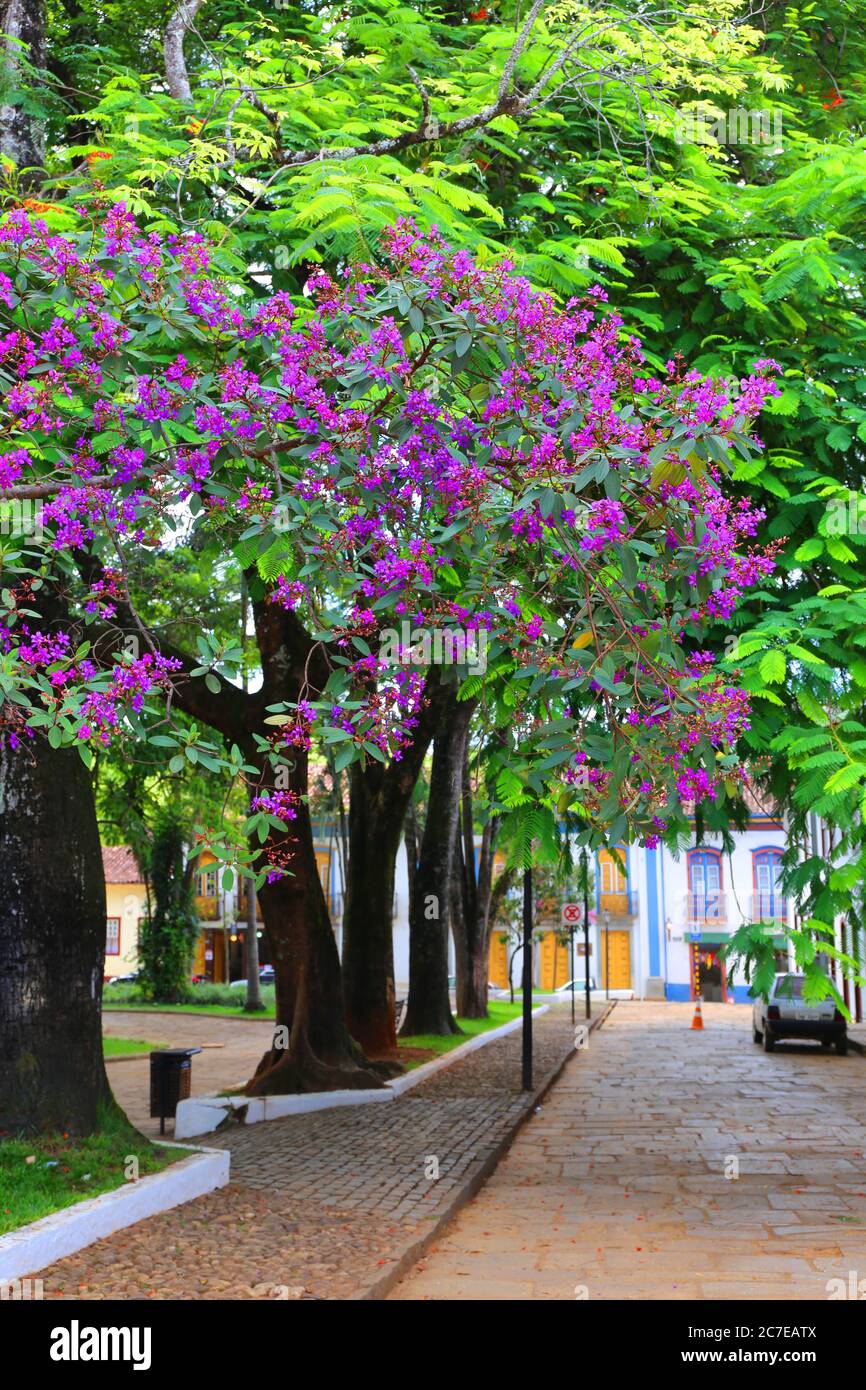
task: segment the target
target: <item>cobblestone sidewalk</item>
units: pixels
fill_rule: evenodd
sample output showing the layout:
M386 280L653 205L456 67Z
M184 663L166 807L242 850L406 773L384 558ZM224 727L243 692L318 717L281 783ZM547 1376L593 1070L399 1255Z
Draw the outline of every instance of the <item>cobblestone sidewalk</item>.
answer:
M344 1298L362 1295L413 1242L422 1238L452 1203L456 1189L482 1172L528 1103L520 1087L520 1032L513 1033L467 1055L393 1103L342 1108L232 1129L202 1141L232 1150L231 1186L125 1230L41 1271L46 1298ZM568 1004L558 1004L534 1021L535 1082L540 1084L574 1047Z
M587 1054L568 1066L476 1197L464 1207L390 1297L408 1300L740 1300L747 1299L826 1300L831 1287L849 1288L850 1272L866 1270L866 1116L863 1105L864 1065L861 1056L836 1057L812 1043L782 1044L770 1056L752 1043L750 1008L720 1004L704 1005L705 1031L690 1031L691 1004L620 1003Z

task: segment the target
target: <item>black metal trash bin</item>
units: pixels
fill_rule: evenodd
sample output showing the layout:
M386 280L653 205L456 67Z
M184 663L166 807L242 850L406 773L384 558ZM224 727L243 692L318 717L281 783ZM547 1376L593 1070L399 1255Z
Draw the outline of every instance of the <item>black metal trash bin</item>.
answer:
M189 1097L191 1086L191 1056L203 1050L199 1047L176 1049L166 1049L150 1053L150 1116L160 1118L160 1134L165 1133L165 1119L175 1117L178 1102Z

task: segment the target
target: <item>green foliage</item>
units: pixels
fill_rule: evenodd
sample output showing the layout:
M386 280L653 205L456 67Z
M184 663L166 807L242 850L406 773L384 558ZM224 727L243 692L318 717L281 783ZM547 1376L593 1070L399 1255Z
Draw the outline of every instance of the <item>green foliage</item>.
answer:
M159 37L170 6L84 2L71 11L52 2L49 11L50 96L38 96L48 118L54 189L86 202L107 187L163 228L183 218L224 241L225 250L260 267L258 283L298 292L310 263L369 253L381 226L407 210L485 258L511 253L534 282L566 297L600 279L629 327L640 330L651 367L683 352L701 371L740 378L758 356L780 360L785 388L764 422L765 453L740 462L734 480L767 510L762 532L779 543L779 573L736 616L739 645L728 661L754 694L754 715L746 746L785 813L793 850L787 873L815 920L831 922L840 913L862 933L866 759L866 613L864 449L866 442L866 328L861 289L866 273L862 209L866 186L866 108L862 85L866 46L859 0L769 3L754 28L742 22L745 6L716 0L711 21L672 5L648 17L569 2L548 8L521 60L517 76L523 91L569 38L580 33L592 91L515 118L506 115L454 142L433 141L402 153L317 159L280 167L279 150L337 149L405 132L421 119L421 97L408 67L421 76L437 119L460 117L492 99L515 34L516 8L506 2L484 23L467 23L463 9L366 0L345 12L296 7L264 15L240 3L207 4L186 44L194 92L191 109L170 100L161 81ZM491 799L517 818L517 861L548 832L525 767L494 765ZM734 107L782 119L782 138L727 143L713 124ZM234 116L234 157L226 163L225 118L245 85L255 87L276 119L244 100ZM513 673L504 669L493 693L496 723L506 723L515 702ZM828 856L815 854L808 822L813 811L832 827ZM265 580L282 571L280 552L252 556ZM617 76L635 57L652 76L631 85ZM95 149L111 151L112 159L85 161Z
M188 857L185 829L172 811L166 811L156 826L149 848L146 871L151 907L140 928L139 951L141 966L141 987L146 997L158 1003L180 1003L192 997L189 981L193 949L198 932L198 922L194 907L191 872Z

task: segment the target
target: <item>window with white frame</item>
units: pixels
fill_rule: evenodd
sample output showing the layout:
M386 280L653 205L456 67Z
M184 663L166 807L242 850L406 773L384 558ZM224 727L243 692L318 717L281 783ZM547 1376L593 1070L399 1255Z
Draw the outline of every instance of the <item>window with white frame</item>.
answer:
M120 932L121 922L119 917L108 917L106 920L106 939L105 954L111 956L116 956L120 954Z
M214 867L201 872L198 876L198 895L205 898L216 898L218 894L217 891L217 869Z

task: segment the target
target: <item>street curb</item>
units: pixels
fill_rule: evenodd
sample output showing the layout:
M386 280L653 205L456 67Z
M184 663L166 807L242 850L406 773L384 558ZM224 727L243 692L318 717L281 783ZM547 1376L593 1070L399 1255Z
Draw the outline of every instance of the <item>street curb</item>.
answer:
M848 1041L848 1045L849 1049L854 1051L861 1055L866 1055L866 1043L853 1038L849 1034Z
M202 1196L228 1183L230 1175L230 1153L225 1150L167 1142L159 1146L191 1150L189 1156L158 1172L61 1209L0 1237L0 1281L12 1281L33 1273L145 1219Z
M352 1296L354 1301L382 1301L408 1271L418 1262L457 1214L478 1192L507 1152L523 1125L560 1076L567 1063L575 1054L575 1048L569 1048L536 1089L530 1095L522 1111L512 1122L508 1130L477 1172L455 1191L447 1207L424 1234L410 1242L403 1251L377 1279L363 1291ZM598 1016L590 1021L590 1032L600 1029L618 1003L614 999Z
M431 1075L458 1062L467 1054L494 1042L523 1026L518 1017L468 1039L443 1055L385 1083L378 1089L331 1091L257 1097L250 1097L243 1094L228 1096L210 1093L193 1097L177 1102L173 1136L180 1139L196 1138L215 1132L233 1118L244 1125L280 1119L289 1116L336 1108L394 1101L401 1095L426 1081ZM533 1017L544 1014L551 1006L543 1005L533 1009Z

